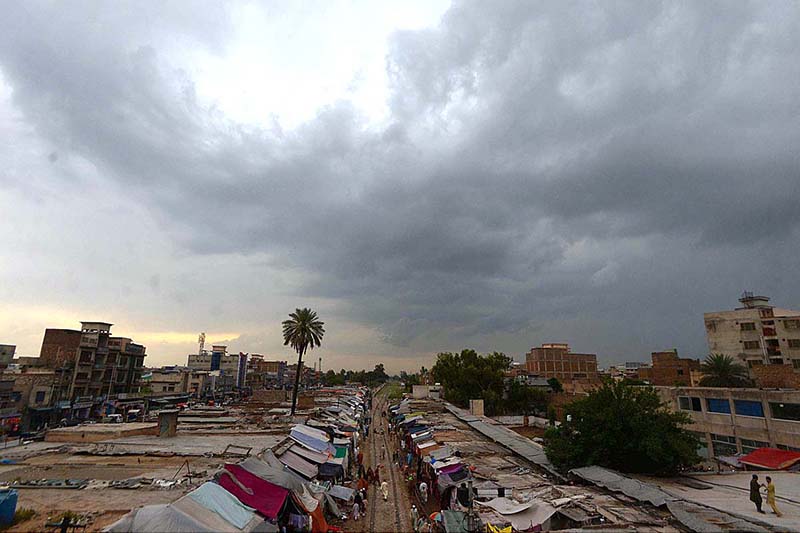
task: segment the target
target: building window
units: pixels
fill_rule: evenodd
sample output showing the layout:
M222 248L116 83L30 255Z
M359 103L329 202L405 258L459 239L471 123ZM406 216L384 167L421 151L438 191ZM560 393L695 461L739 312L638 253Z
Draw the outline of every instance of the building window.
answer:
M736 444L736 438L732 436L721 435L717 434L711 434L712 444L714 455L718 457L721 456L727 456L736 455L738 451Z
M756 329L755 323L751 322L744 322L740 324L740 330L743 331L755 331Z
M800 448L782 444L776 444L777 448L783 450L798 452L800 452Z
M784 325L786 329L800 329L800 320L794 319L790 320L784 320Z
M800 339L789 339L787 341L789 349L790 348L800 348Z
M773 313L773 309L769 308L765 309L761 309L760 312L760 316L763 318L771 318L774 316Z
M716 330L716 324L714 321L710 321L705 323L706 327L709 332L715 332Z
M763 363L763 361L759 360L747 360L747 364L749 368L753 368L753 367L762 365Z
M707 398L706 403L707 411L714 413L722 413L729 414L731 413L729 400L725 399Z
M44 402L45 400L45 391L37 391L35 397L35 403L39 404Z
M778 419L796 421L800 421L800 404L794 403L786 403L770 402L770 407L773 418Z
M756 350L760 348L760 342L756 340L757 341L744 341L743 345L745 350Z
M740 400L735 399L734 402L735 410L737 415L751 416L756 417L764 417L763 405L760 401Z
M682 396L678 398L679 406L681 410L691 411L695 411L699 412L702 411L701 406L701 402L699 397L688 397Z
M22 397L21 392L17 391L13 391L11 395L11 398L13 402L17 402L21 401Z
M769 443L767 442L753 440L747 439L740 439L743 454L747 454L752 452L756 450L756 449L769 447Z
M793 368L796 369L800 369L800 359L793 359L792 362Z

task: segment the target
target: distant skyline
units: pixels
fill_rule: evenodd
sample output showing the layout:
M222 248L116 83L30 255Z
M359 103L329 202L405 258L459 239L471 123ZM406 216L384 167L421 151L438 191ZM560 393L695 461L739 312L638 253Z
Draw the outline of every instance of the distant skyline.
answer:
M676 347L685 358L706 356L702 313L733 308L743 289L767 294L777 307L800 308L800 286L795 279L800 257L800 2L550 2L346 1L202 3L202 9L187 9L188 2L49 2L32 0L0 6L0 343L16 344L23 355L37 355L45 327L77 328L81 319L113 321L113 331L147 345L147 365L183 364L200 334L238 350L294 359L282 343L280 322L297 307L313 307L328 330L320 352L324 368L369 368L382 361L392 373L431 365L434 353L468 348L502 351L516 358L543 342L568 342L575 351L598 353L600 364L649 359L650 352Z

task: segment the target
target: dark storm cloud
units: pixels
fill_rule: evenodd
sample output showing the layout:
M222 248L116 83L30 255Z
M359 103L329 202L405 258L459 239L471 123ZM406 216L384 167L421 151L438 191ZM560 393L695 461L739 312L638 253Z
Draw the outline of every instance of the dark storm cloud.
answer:
M8 8L0 27L0 69L14 90L14 100L58 153L76 152L149 206L177 241L195 252L269 253L279 265L306 269L305 295L343 300L347 315L374 326L388 343L432 349L469 342L487 350L499 335L508 350L521 350L535 342L572 339L582 348L629 356L670 345L702 350L701 311L727 305L747 285L779 294L783 306L795 305L800 289L782 277L763 277L773 264L798 264L800 105L800 7L795 3L522 2L456 3L436 29L395 34L386 63L391 82L391 126L376 132L349 102L333 103L296 131L246 128L197 103L191 78L163 51L175 34L218 51L224 48L226 14L136 13L97 3L87 7L29 4ZM204 210L188 208L196 197L203 198Z

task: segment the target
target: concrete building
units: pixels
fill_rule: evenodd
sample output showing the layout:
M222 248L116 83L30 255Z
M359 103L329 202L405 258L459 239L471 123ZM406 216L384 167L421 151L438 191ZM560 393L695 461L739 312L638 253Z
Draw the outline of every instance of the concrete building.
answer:
M698 359L680 358L676 349L665 351L651 353L652 363L651 367L640 367L637 371L638 378L647 381L652 385L665 386L693 386L698 384L701 377L700 368L701 363Z
M704 445L700 451L701 456L708 458L748 453L760 447L774 447L800 451L800 391L698 387L655 387L660 396L673 410L688 413L693 421L688 429L696 433Z
M215 387L222 391L231 391L237 388L239 382L240 360L240 354L228 354L226 345L214 345L211 352L204 350L197 354L188 354L187 366L192 369L212 372L219 371L219 376L215 381Z
M206 385L210 371L196 370L187 367L171 366L149 369L149 374L145 381L149 390L149 394L153 396L184 393L197 398L201 397Z
M777 308L769 304L769 297L755 295L751 292L745 292L739 300L742 306L733 310L705 313L704 317L707 340L710 353L718 353L736 357L750 368L763 365L783 365L786 372L800 372L800 311Z
M528 373L539 377L549 378L554 377L563 382L578 380L589 381L597 381L599 377L597 365L597 359L595 354L584 354L572 353L568 344L564 343L546 343L539 347L534 347L526 356L526 364Z
M78 404L78 409L88 411L96 399L113 395L138 392L146 350L144 346L136 343L126 337L111 337L111 324L100 322L81 322L81 330L55 329L46 329L40 353L41 365L55 371L57 378L54 388L54 401Z
M258 390L268 388L283 388L287 365L287 361L271 360L265 360L264 356L259 354L251 354L247 361L247 372L245 385L253 390Z

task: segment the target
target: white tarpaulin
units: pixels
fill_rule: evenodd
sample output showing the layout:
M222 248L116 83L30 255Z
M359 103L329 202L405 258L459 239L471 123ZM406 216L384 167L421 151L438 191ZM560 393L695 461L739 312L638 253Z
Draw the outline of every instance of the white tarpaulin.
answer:
M509 521L514 529L520 531L524 531L546 522L557 511L553 506L543 501L536 500L522 504L506 498L495 498L489 502L483 503L476 500L476 503L492 508L505 519Z

